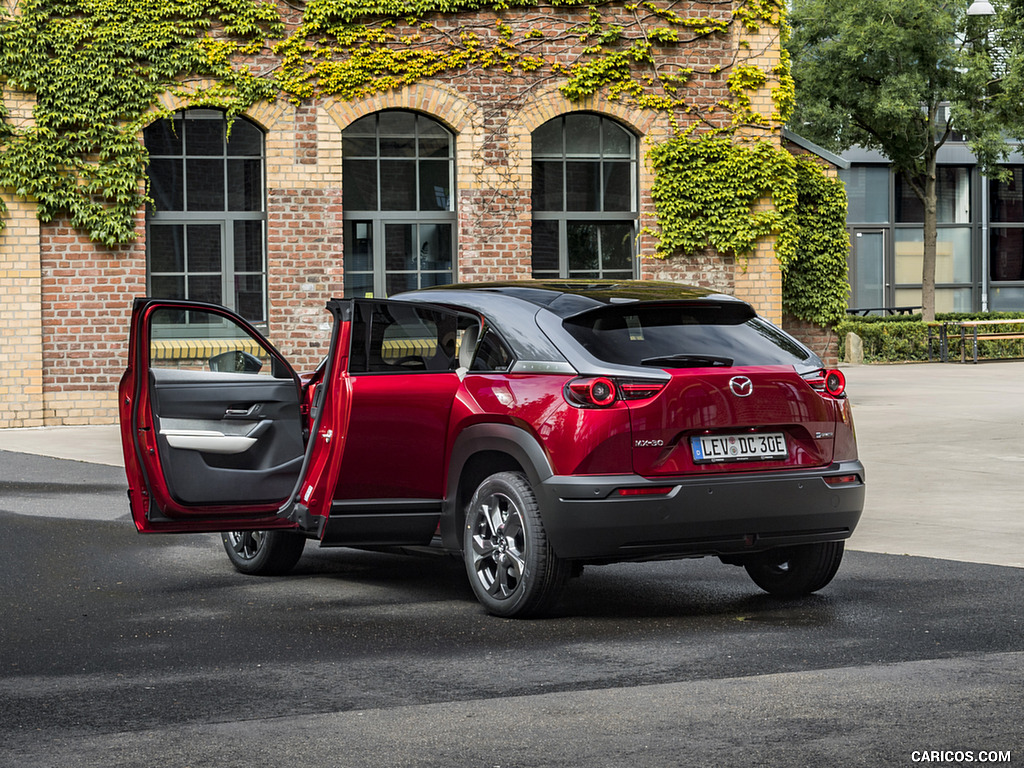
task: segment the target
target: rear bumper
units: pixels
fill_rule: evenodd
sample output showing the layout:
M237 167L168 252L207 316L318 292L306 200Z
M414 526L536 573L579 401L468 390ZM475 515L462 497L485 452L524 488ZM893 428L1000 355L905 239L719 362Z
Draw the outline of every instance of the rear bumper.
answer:
M855 460L812 471L754 473L708 478L665 478L653 481L634 475L580 477L552 476L537 489L547 536L557 554L563 558L611 562L708 555L730 555L759 552L773 547L847 539L852 533L863 511L865 492L863 465ZM668 494L651 496L621 496L619 488L673 488ZM856 474L861 482L836 486L827 485L825 478Z

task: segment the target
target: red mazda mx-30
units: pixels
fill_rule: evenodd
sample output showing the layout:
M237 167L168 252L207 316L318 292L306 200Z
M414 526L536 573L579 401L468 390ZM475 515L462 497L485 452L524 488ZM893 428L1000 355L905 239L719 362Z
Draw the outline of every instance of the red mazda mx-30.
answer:
M551 609L582 564L714 556L745 569L758 586L775 595L800 597L829 584L862 511L865 489L842 372L826 369L815 354L734 297L657 281L523 281L459 285L414 291L389 299L336 299L326 304L334 324L328 355L314 371L299 376L271 343L251 325L221 306L177 300L139 299L134 303L127 370L120 385L121 429L133 519L143 533L221 532L227 555L238 570L251 574L282 574L296 565L308 538L325 547L436 547L463 559L474 593L490 613L511 617L535 616Z

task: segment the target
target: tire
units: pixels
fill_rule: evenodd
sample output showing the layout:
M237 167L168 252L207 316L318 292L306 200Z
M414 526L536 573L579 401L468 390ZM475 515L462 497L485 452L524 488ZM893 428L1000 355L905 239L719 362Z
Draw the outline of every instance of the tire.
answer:
M480 483L468 505L463 546L464 561L473 592L490 614L510 618L526 618L542 615L550 611L561 595L571 572L570 564L556 557L548 542L535 494L525 476L517 472L500 472L490 476Z
M781 548L767 552L745 566L747 573L760 588L773 595L781 597L795 597L808 595L821 589L830 583L840 567L844 550L844 543L840 541Z
M222 541L226 552L234 567L240 572L251 575L282 575L288 573L300 559L305 543L305 536L287 531L259 531L236 531L221 533Z

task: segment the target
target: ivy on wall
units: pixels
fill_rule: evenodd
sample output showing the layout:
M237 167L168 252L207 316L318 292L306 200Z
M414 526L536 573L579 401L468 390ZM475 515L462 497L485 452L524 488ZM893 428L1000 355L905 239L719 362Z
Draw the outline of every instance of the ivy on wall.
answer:
M179 94L189 106L214 106L236 115L256 103L284 96L298 102L323 96L356 99L440 75L473 68L492 69L543 82L556 82L569 100L581 100L601 91L606 98L668 113L679 135L651 150L658 221L658 254L699 252L709 246L739 255L751 252L760 238L776 235L776 254L785 271L797 256L795 166L789 154L766 141L737 141L737 131L750 127L760 131L785 122L792 109L792 83L785 55L771 72L731 59L699 72L664 53L739 31L740 48L750 47L746 35L767 27L785 35L781 0L743 0L730 9L710 4L708 13L680 15L672 5L643 0L595 3L579 0L311 0L284 20L276 4L259 0L21 0L16 12L0 14L0 80L7 90L35 94L34 122L26 126L12 126L0 104L0 186L37 200L40 219L49 220L63 214L95 241L112 245L135 238L135 218L145 199L146 153L138 138L142 125L166 113L158 101L164 93ZM557 12L524 17L513 27L503 16L509 10L544 6L586 8L586 20L569 28ZM698 104L687 91L694 77L722 79L730 97L710 105ZM491 11L493 26L483 26L479 14L466 24L440 24L438 18L470 11ZM773 112L767 117L754 107L751 96L772 82ZM196 89L196 80L209 80L213 86Z
M827 176L819 164L806 154L795 157L797 199L794 228L796 239L794 252L783 273L783 309L793 316L826 327L835 327L845 319L849 291L847 260L850 245L846 225L847 199L844 185L839 179Z

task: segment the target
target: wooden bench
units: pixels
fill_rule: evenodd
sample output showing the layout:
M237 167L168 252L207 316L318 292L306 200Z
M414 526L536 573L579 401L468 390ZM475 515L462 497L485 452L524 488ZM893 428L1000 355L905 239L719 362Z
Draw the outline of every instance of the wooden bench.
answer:
M952 322L947 325L951 328L958 327L961 344L961 363L967 362L967 341L971 340L973 348L973 363L978 363L978 340L1024 340L1024 319L998 319L996 320L976 320ZM986 330L995 326L1015 326L1015 328L1007 330ZM948 334L948 330L944 328L944 334Z
M901 306L897 307L878 307L856 308L847 308L848 315L865 317L876 312L880 313L884 316L893 315L908 315L921 310L922 306Z

